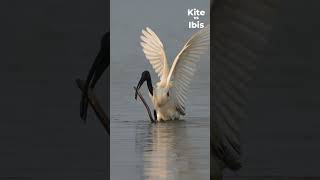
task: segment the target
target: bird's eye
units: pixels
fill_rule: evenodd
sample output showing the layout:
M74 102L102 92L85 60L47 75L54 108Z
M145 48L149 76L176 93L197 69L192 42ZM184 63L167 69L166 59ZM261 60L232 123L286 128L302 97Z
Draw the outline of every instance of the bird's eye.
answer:
M169 96L169 92L167 92L167 96Z

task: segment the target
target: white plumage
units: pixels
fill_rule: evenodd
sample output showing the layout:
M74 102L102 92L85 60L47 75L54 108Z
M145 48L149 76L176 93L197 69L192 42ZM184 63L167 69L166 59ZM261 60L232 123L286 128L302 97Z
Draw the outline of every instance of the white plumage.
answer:
M200 59L200 55L204 53L210 47L210 25L207 26L193 34L183 47L174 60L171 68L169 67L163 44L153 30L147 27L145 30L142 30L141 41L141 45L146 56L153 68L158 75L160 80L153 89L153 95L150 95L154 108L157 113L157 120L168 120L179 119L181 115L185 115L185 103L187 98L187 94L190 82L196 70L197 63Z

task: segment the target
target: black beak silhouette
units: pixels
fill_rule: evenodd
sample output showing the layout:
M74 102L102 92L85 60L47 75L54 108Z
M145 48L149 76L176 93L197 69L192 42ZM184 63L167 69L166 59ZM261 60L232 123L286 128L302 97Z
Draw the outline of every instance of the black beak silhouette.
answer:
M139 97L143 103L148 113L149 117L151 121L152 122L156 122L157 118L156 112L154 109L154 118L156 119L153 119L152 114L148 105L141 94L140 94L139 90L144 82L147 81L147 84L149 92L153 97L153 90L151 78L150 73L148 71L144 71L142 74L138 84L137 87L134 87L135 91L135 99L137 100L138 95Z
M155 123L156 122L156 115L155 118L155 119L153 119L150 108L149 107L145 100L139 91L136 87L134 87L136 94L136 96L140 96L139 97L143 103L148 113L149 117L151 121L151 122ZM156 113L154 110L154 114L155 116L156 114Z

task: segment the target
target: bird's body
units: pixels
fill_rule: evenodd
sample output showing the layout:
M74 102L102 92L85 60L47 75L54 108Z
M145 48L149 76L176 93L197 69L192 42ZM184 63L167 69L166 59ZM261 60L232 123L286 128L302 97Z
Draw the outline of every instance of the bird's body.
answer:
M173 120L178 120L182 114L176 109L176 105L174 99L169 96L171 95L167 95L167 89L160 87L161 86L157 87L153 89L154 93L154 95L153 97L150 93L149 95L153 104L155 110L157 115L157 120L159 121L164 120L162 121Z
M141 44L144 54L160 78L160 81L153 87L149 71L144 71L138 84L137 91L146 80L147 82L148 88L154 109L154 116L157 121L163 121L180 119L182 115L185 115L185 105L186 97L191 79L196 70L196 64L200 59L200 55L204 53L205 50L209 49L210 41L210 25L207 26L192 35L192 36L183 47L174 60L172 66L170 67L167 61L163 44L155 33L149 27L142 31L141 40L142 40Z

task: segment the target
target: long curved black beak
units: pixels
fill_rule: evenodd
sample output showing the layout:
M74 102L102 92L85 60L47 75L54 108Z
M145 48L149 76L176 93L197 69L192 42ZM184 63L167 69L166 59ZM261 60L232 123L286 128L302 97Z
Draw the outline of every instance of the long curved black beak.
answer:
M154 110L155 119L153 119L150 109L148 105L143 97L139 91L135 86L134 88L136 92L137 96L139 96L139 97L144 105L146 109L148 114L151 121L151 122L155 123L157 119L156 114L156 113Z
M149 71L144 71L142 74L138 84L136 88L135 97L135 99L137 99L138 93L138 91L141 87L144 82L147 81L147 83L148 89L151 95L153 96L153 90L151 78Z
M144 71L142 74L137 86L138 87L134 87L135 91L135 98L137 101L137 96L139 96L145 107L148 113L149 117L151 121L152 122L156 122L157 118L155 110L154 113L155 119L153 119L152 114L148 105L141 94L140 94L139 90L144 82L147 81L147 84L149 92L153 97L153 90L151 78L150 73L148 71Z

